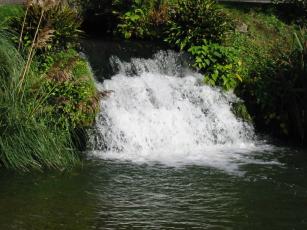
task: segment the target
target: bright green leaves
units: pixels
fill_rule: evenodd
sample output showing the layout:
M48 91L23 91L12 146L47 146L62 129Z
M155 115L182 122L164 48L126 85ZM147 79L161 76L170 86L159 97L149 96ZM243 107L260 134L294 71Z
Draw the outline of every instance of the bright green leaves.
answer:
M216 3L212 0L196 0L192 1L188 0L179 0L171 9L169 15L170 19L167 24L167 28L165 32L165 41L171 45L177 47L181 50L185 50L193 46L200 45L204 39L210 41L215 42L219 42L223 40L225 33L231 29L230 22L227 15L218 8Z
M200 70L205 76L204 81L208 84L214 86L218 86L222 87L226 90L234 89L237 85L242 80L241 71L242 73L241 62L237 57L235 50L232 48L222 46L218 44L213 43L209 43L204 41L204 44L200 46L193 46L187 51L193 56L194 60L194 64L193 66Z
M145 11L144 10L140 8L135 8L137 9L131 9L133 10L127 12L120 17L121 23L117 26L117 30L125 39L129 39L133 37L136 38L143 38L149 35L149 31L146 24L148 23L148 22Z

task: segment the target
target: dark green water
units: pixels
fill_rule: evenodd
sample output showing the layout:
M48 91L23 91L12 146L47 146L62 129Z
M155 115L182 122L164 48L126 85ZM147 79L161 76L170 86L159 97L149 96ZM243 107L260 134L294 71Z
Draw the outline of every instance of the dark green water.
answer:
M230 174L216 169L198 166L189 166L178 168L173 168L151 165L138 165L130 163L122 163L114 161L98 161L88 160L82 169L64 173L45 173L13 174L9 172L1 171L0 180L0 229L153 229L303 229L307 229L307 155L303 152L293 152L289 150L280 150L269 156L278 160L282 164L276 165L245 165L240 168L240 174ZM266 152L262 157L268 157Z

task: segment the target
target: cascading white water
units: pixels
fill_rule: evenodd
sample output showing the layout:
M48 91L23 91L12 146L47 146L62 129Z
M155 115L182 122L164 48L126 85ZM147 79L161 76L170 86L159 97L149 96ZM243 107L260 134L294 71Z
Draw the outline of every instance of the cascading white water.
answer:
M219 89L202 84L202 76L184 67L181 63L178 54L170 51L166 52L161 51L155 55L153 59L132 59L130 63L122 62L116 58L111 59L113 67L119 72L109 80L105 80L102 84L97 83L100 90L107 90L112 92L108 98L101 101L101 112L97 118L96 126L91 135L90 145L92 155L107 159L116 159L142 163L156 162L168 165L197 164L210 166L229 170L233 170L242 162L255 162L248 154L260 148L254 141L254 132L252 126L236 118L231 109L231 105L239 99L232 93L224 93Z

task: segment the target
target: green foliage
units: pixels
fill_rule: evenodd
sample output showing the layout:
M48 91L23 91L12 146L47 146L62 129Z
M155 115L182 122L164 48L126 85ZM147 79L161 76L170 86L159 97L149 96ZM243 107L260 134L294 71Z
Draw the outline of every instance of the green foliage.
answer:
M86 61L78 55L76 51L67 48L76 45L73 34L72 29L78 24L76 14L72 18L66 11L73 12L62 4L61 8L44 11L43 27L53 26L55 30L51 47L48 39L37 39L44 43L31 61L22 88L19 84L26 63L22 56L8 40L19 33L17 26L21 29L21 19L14 19L15 27L15 34L4 32L0 25L0 167L4 167L25 170L51 168L60 170L70 168L80 163L79 157L75 151L78 139L75 133L75 128L81 129L93 122L98 106L98 102L91 71ZM27 17L25 31L23 38L25 51L31 46L35 30L38 24L39 9L31 7Z
M260 75L268 75L272 72L271 65L273 65L276 58L280 52L289 52L292 48L292 43L293 39L292 35L295 30L294 26L288 26L280 20L270 11L266 12L261 11L257 12L256 10L245 7L241 8L225 7L224 9L231 17L237 27L243 24L247 26L247 31L242 33L236 29L237 31L228 35L225 45L233 47L238 51L239 55L242 59L242 64L246 80L247 80Z
M70 133L62 130L55 127L47 126L48 119L37 112L42 109L43 98L38 97L38 92L43 92L37 79L33 72L30 73L22 92L20 93L17 86L22 69L24 65L24 61L18 52L8 40L9 34L5 34L0 30L0 117L0 166L10 168L23 170L49 168L61 169L71 167L79 163L79 157L70 149L72 145ZM40 119L36 118L40 115Z
M0 19L1 19L0 23L0 27L4 27L8 25L11 19L11 18L18 17L22 17L24 12L23 8L21 6L11 5L0 5Z
M177 4L174 4L170 11L169 21L167 27L165 34L165 41L171 45L176 46L182 50L194 46L201 45L203 40L205 40L218 43L222 41L225 35L231 28L229 21L230 21L226 14L218 8L216 2L213 0L197 0L193 1L185 0L178 0Z
M83 127L91 125L93 122L97 113L98 107L98 99L93 81L93 75L87 62L83 59L73 50L67 50L69 51L60 52L53 56L53 63L46 74L46 80L44 84L45 91L50 92L50 94L45 102L45 107L43 112L48 114L50 123L64 129L69 129L79 127Z
M69 132L65 133L61 130L53 128L52 132L46 125L38 123L35 121L29 121L15 120L11 123L7 123L4 131L2 130L0 141L0 166L2 165L7 168L23 170L49 168L61 170L65 168L68 169L79 163L78 157L72 150L68 149L71 143ZM9 113L8 115L10 119L15 118L13 113Z
M238 82L242 81L241 72L241 61L237 57L237 55L234 49L229 47L225 47L218 44L205 42L203 46L193 46L188 50L194 58L194 67L197 67L205 76L205 82L210 85L215 86L220 86L227 90L234 89L238 83Z
M117 32L121 35L126 39L135 38L139 39L150 38L159 38L163 32L165 26L168 18L168 4L162 1L140 1L134 0L131 4L131 9L123 14L119 16L120 23L117 26Z
M44 46L41 52L50 51L56 51L64 49L77 47L79 43L79 38L81 34L80 28L82 21L78 13L67 5L63 3L44 12L43 17L40 28L40 31L47 28L54 31L50 40L48 43L48 46ZM23 47L27 50L30 46L33 40L35 32L41 16L41 8L32 5L29 9L25 23L25 29L23 39ZM12 20L11 27L15 32L18 36L20 33L23 20L23 17L17 17ZM15 42L18 43L19 38L17 35L15 38Z
M244 99L256 118L257 124L272 133L285 137L290 137L298 142L306 144L306 138L307 122L305 116L307 110L306 106L307 92L307 80L306 82L307 70L306 66L307 60L307 42L306 31L302 29L302 32L298 33L294 36L294 48L288 52L282 51L271 61L259 68L260 70L240 86L238 92Z
M304 29L300 34L301 35L295 34L296 43L296 47L292 52L281 54L276 66L276 70L272 77L266 79L266 83L261 79L262 82L257 82L256 86L256 90L258 101L264 114L265 120L267 124L272 126L282 134L295 136L298 141L306 142L307 121L305 117L307 110L306 102L307 96L307 82L306 78L307 74L307 34Z
M247 8L225 7L225 11L229 13L237 25L244 23L248 28L247 32L243 33L238 31L229 36L226 44L235 48L242 59L243 77L243 81L236 89L236 93L244 100L256 123L257 127L277 135L285 137L290 137L300 142L307 142L304 139L306 127L306 122L304 116L306 109L304 106L306 99L306 83L303 76L307 76L306 71L299 66L304 66L302 59L302 46L294 45L294 41L296 40L303 40L301 35L299 39L292 35L296 32L296 26L287 25L276 16L273 11L258 11ZM300 44L305 44L301 41Z
M270 44L264 45L253 38L249 37L249 35L239 33L235 32L232 36L231 46L236 50L242 61L242 74L245 79L245 81L252 80L254 77L261 76L268 74L272 71L271 67L276 57L272 55L274 51L268 46Z
M150 32L148 28L148 19L146 16L146 14L143 9L139 8L126 12L124 15L120 16L121 24L118 25L117 29L119 33L123 35L125 39L130 39L131 37L138 38L142 38L146 37L150 35Z

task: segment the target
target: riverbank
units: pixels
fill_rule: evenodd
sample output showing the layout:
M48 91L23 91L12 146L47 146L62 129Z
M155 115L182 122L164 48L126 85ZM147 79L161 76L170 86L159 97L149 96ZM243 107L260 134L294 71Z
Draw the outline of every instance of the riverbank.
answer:
M0 146L0 167L22 170L55 168L61 170L68 169L80 164L81 152L85 147L85 129L93 123L98 111L98 103L99 97L95 87L93 74L87 60L77 52L79 41L79 17L77 13L64 4L53 6L38 6L32 5L25 9L20 6L0 6L0 58L1 93L0 110L1 115L0 126L1 131Z

